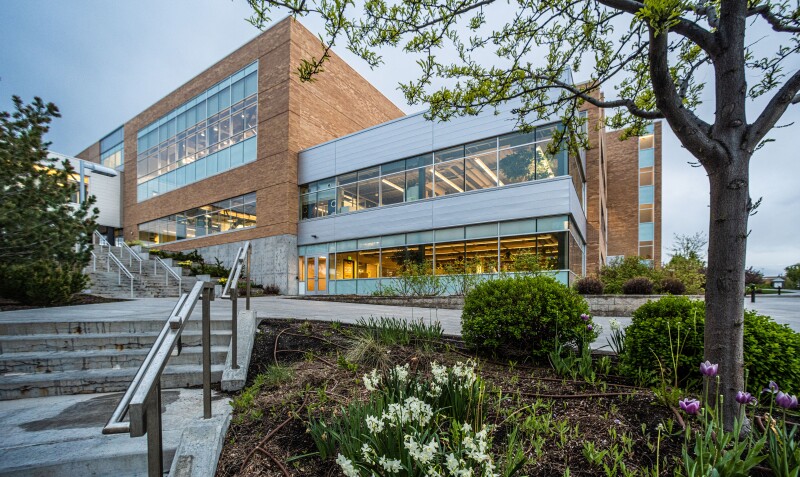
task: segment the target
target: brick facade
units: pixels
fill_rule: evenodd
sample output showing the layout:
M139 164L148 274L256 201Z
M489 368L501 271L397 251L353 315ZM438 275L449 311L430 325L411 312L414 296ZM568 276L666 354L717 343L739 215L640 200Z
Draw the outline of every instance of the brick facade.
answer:
M297 186L297 153L303 149L402 116L403 112L334 53L315 82L301 83L295 71L302 58L319 57L322 47L318 39L302 25L291 18L287 18L255 38L142 112L125 124L125 167L122 208L125 241L138 239L138 224L255 191L257 199L257 223L255 228L165 244L159 248L170 250L183 250L276 235L297 233L298 211ZM137 133L141 129L208 88L258 59L258 99L257 156L255 161L142 202L137 200ZM98 141L77 156L98 163L100 154Z

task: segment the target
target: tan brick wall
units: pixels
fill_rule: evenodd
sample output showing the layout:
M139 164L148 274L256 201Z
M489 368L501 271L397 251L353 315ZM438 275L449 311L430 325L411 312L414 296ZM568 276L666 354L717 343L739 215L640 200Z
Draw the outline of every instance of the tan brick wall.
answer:
M319 54L320 44L317 38L296 21L288 17L172 92L125 124L125 168L123 201L125 240L138 239L138 224L232 197L256 191L258 224L252 229L189 240L162 246L170 250L189 249L283 234L296 234L298 217L297 172L297 154L300 150L403 115L402 111L334 54L319 79L311 83L300 83L296 73L301 58ZM256 161L145 201L137 202L136 158L137 131L255 60L259 60L258 87L258 128ZM83 151L89 156L95 147L99 160L99 143Z
M608 210L608 255L638 256L638 230L639 226L638 205L639 186L638 141L635 137L625 141L620 141L620 131L606 133L607 180L608 184L607 198ZM654 263L659 267L661 262L662 178L661 174L662 160L662 127L660 121L654 124L655 139L654 182L655 187L654 214Z
M588 113L588 122L587 126L589 146L586 152L586 191L587 196L586 205L587 224L586 275L592 275L598 273L600 264L604 263L607 250L604 221L607 217L605 181L606 168L604 155L605 151L605 128L603 122L604 114L603 110L586 102L581 109ZM602 93L597 96L602 100Z
M91 162L100 163L100 142L98 141L88 147L84 150L77 154L75 157Z

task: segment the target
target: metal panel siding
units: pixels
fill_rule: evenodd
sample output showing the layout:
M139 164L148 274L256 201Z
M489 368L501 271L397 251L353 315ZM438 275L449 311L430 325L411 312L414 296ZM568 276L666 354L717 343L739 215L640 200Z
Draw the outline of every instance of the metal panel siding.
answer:
M395 121L336 141L336 174L340 174L422 153L429 152L432 147L432 130L433 124L425 119L422 115L414 115L399 121Z
M570 179L569 196L570 206L570 210L581 234L585 242L587 238L586 234L587 220L586 216L581 206L581 202L578 197L574 187L572 186L571 177Z
M298 244L303 245L353 239L361 237L427 230L446 227L571 213L571 195L575 195L569 176L550 180L496 189L489 189L382 208L300 222L298 229ZM577 222L582 222L585 231L585 217L579 211Z
M488 109L476 116L467 116L454 118L446 122L435 122L433 132L433 149L440 149L510 132L514 130L517 122L517 117L510 110L518 104L507 103L498 108L499 114L495 115L493 109Z
M335 163L336 157L336 142L332 142L299 153L298 170L298 184L304 184L336 175Z

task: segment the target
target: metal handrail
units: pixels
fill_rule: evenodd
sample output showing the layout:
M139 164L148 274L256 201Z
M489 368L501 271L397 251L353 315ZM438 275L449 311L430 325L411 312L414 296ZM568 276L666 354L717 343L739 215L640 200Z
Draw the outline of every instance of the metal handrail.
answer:
M109 254L111 245L110 244L107 240L99 231L95 230L93 233L93 243L95 242L94 238L96 238L100 247L101 253L103 249L103 246L107 246L109 249Z
M169 276L171 275L177 281L178 287L178 294L180 295L182 288L182 279L181 275L176 272L159 257L155 257L154 264L154 275L157 276L157 269L160 264L165 271L165 286L168 285Z
M227 298L231 300L231 311L232 315L231 330L231 365L232 369L239 369L237 356L238 350L238 281L242 272L243 267L246 267L246 309L250 310L251 285L250 282L250 271L251 253L252 249L249 240L243 246L238 249L230 274L221 295L222 298Z
M93 251L90 251L90 252L92 259L92 268L93 272L96 272L96 268L97 256Z
M142 258L124 242L120 242L120 246L121 250L129 254L129 266L132 267L133 260L137 260L139 269L138 273L141 274L142 272ZM110 248L108 253L111 253ZM122 252L120 258L122 258Z
M113 261L117 266L119 270L118 275L118 284L121 285L121 276L123 272L130 280L130 288L131 298L134 298L133 287L134 281L134 277L117 257L111 253L109 248L109 253L106 255L110 258L107 262L107 272L110 272L111 262Z
M168 319L125 393L102 430L103 434L129 433L131 437L140 437L147 434L148 459L148 477L163 477L163 456L161 414L161 375L166 367L167 361L177 345L180 354L180 337L198 300L202 299L203 398L204 410L203 419L211 419L211 348L210 303L213 299L213 284L209 282L197 282L191 291L180 296ZM129 420L125 421L127 415Z

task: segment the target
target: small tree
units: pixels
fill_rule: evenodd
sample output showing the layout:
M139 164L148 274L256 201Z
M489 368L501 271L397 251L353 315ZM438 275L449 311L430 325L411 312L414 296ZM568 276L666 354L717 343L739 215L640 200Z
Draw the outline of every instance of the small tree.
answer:
M85 280L81 279L81 269L88 263L91 234L95 228L97 209L93 208L94 198L90 198L81 204L73 204L71 198L78 191L74 170L66 159L57 168L57 160L48 157L48 144L43 138L53 118L60 117L58 110L52 103L45 104L38 96L31 104L25 105L19 97L13 96L16 112L0 112L0 288L4 296L31 302L50 304L46 296L29 293L25 290L37 287L32 277L39 277L45 282L58 281L64 285L56 295L60 301L83 288Z
M692 235L675 234L671 253L672 257L679 256L687 259L700 261L705 266L704 260L706 247L708 241L706 235L702 232L698 232Z
M749 287L755 287L764 283L763 273L760 271L755 269L751 266L745 270L744 276L745 278L745 284Z
M785 274L787 281L787 288L792 287L796 287L800 286L800 263L799 263L785 267Z

